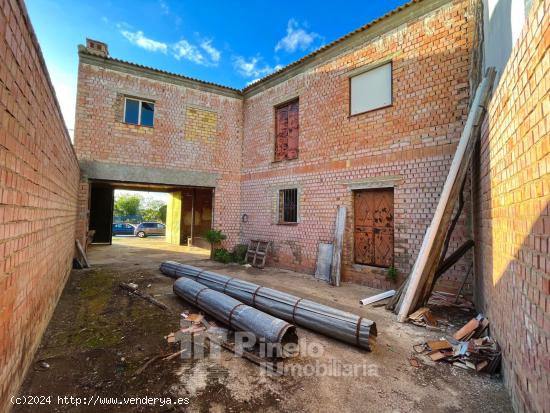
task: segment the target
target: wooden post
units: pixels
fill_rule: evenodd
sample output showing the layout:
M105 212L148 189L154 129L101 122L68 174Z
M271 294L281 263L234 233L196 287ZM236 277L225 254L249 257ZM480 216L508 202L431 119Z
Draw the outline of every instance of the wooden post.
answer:
M192 195L191 216L191 222L190 233L192 247L194 244L194 237L195 217L195 203L196 191L194 187L192 190ZM213 252L214 251L211 251L211 256Z
M336 286L340 286L341 270L341 262L343 243L343 238L345 226L346 212L346 207L338 206L336 219L335 232L333 246L332 264L330 281L332 285Z

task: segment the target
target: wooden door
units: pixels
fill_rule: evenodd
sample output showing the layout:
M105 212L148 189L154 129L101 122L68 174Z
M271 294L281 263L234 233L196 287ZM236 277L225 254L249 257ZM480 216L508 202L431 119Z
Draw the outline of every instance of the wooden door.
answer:
M112 240L113 204L114 206L114 189L111 187L98 184L92 184L90 199L90 208L89 229L95 231L92 243L106 243L111 244Z
M354 192L354 250L355 262L359 264L369 265L383 267L389 267L393 265L394 214L393 189L379 189L358 191Z

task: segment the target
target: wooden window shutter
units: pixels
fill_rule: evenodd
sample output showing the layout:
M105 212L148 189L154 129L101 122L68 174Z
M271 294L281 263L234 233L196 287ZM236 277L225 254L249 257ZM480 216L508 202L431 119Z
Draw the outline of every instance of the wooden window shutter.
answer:
M299 101L294 102L290 103L288 111L288 134L287 143L288 147L287 152L287 159L294 159L298 158L299 142Z
M288 148L288 106L284 106L276 109L276 137L275 160L278 161L283 160L286 156Z

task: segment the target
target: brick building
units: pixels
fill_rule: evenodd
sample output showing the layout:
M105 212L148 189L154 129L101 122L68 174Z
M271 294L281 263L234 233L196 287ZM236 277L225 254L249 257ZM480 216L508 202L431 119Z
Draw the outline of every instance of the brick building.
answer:
M83 240L89 227L110 225L108 210L114 187L169 191L173 223L168 239L177 244L200 237L203 229L212 226L227 234L226 248L256 237L273 241L271 264L313 273L319 243L332 240L337 205L347 207L343 262L343 280L384 288L393 284L386 279L387 267L395 266L402 278L410 272L436 205L467 114L471 92L484 65L496 65L499 74L467 185L467 204L452 240L452 247L471 237L476 241L475 254L464 257L444 279L445 287L453 287L473 261L475 304L491 318L491 331L503 348L505 379L518 411L550 412L550 340L548 322L550 304L548 112L549 0L525 2L526 17L514 14L524 1L415 0L240 91L110 58L105 43L90 41L80 51L75 141L72 148L29 18L21 1L0 2L0 255L2 266L0 281L0 411L19 386L68 275L74 246L70 233ZM502 48L502 21L518 23L507 47ZM365 99L364 88L375 91Z
M278 266L313 273L319 243L332 240L337 205L347 206L342 279L381 288L393 285L387 278L387 267L395 267L401 277L410 272L439 196L467 113L476 2L432 0L411 3L240 91L179 76L108 57L105 45L91 40L79 49L80 58L75 137L75 146L84 174L90 181L174 185L185 187L206 187L214 189L213 226L227 234L226 248L255 238L272 241L271 263ZM133 99L154 104L154 126L129 124L124 118ZM373 101L361 101L362 89L372 84L382 84ZM462 277L470 261L468 255L445 280ZM454 244L460 242L470 231L464 218L455 232ZM186 242L182 228L176 227L171 233L182 233L173 242ZM377 224L371 213L385 215ZM169 202L180 208L185 202ZM174 191L178 200L183 192Z

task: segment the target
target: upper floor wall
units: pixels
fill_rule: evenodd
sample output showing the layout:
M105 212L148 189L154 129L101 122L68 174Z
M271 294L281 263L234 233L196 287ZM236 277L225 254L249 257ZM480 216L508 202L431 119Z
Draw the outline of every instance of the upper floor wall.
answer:
M177 76L99 55L92 47L95 42L88 41L88 47L79 47L80 62L79 67L75 135L75 149L81 165L91 162L145 168L158 168L189 171L203 171L234 174L241 171L242 99L239 91ZM146 126L145 105L142 110L143 122L136 122L132 115L138 101L144 101L152 112L152 122Z
M245 89L243 147L247 148L247 157L243 159L244 174L262 170L275 170L327 160L338 160L393 153L410 149L416 150L420 157L423 148L453 144L459 139L469 100L469 78L475 22L476 1L457 0L448 2L426 1L409 4L407 12L396 13L320 53L311 63L288 69L291 74L280 73ZM354 110L352 92L355 80L365 73L376 70L385 64L391 69L391 77L384 93L391 95L389 104L380 103L380 107L363 111ZM298 156L278 162L276 154L278 127L277 108L286 102L298 99L299 107ZM369 94L385 76L373 74L373 79Z

